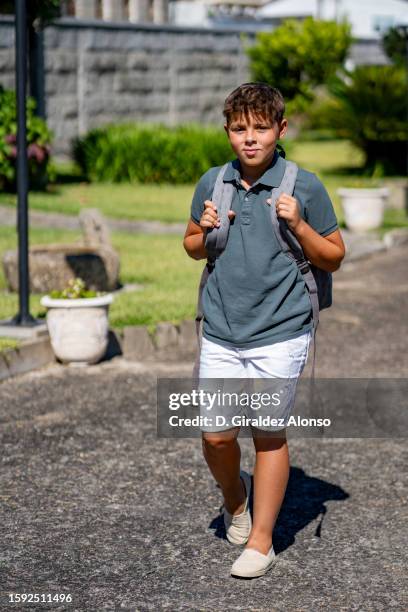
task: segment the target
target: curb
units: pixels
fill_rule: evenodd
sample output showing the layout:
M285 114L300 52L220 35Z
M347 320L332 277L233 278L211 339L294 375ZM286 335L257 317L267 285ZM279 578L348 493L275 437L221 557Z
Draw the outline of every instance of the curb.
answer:
M121 329L109 329L109 339L106 354L99 363L109 360L117 356L121 356L129 361L152 363L159 361L172 362L187 360L194 360L197 350L197 341L195 320L184 320L178 325L167 322L158 323L153 334L149 333L147 325L126 326ZM49 336L22 344L18 347L0 352L0 381L21 374L46 366L57 361L52 349ZM374 247L368 251L362 252L348 260L359 259L382 250L386 250L408 244L408 228L397 228L384 234L382 241L377 240Z
M98 363L108 361L115 357L120 356L129 361L142 361L148 363L153 363L159 361L174 362L186 360L194 360L197 348L197 342L195 320L184 320L178 326L165 322L157 324L154 334L150 334L147 327L142 325L127 326L122 329L109 329L108 345L105 355ZM12 377L32 371L51 364L59 363L54 354L49 336L24 343L17 347L4 350L0 354L0 382Z
M406 227L404 228L396 228L387 232L383 236L383 241L387 249L402 246L408 244L408 228Z
M154 362L159 360L175 362L176 361L194 359L197 349L197 340L195 320L183 320L178 326L168 322L158 323L154 333L150 335L147 326L140 325L124 327L121 334L120 342L123 357L130 361Z
M347 230L341 229L346 248L346 255L343 263L353 262L357 260L363 259L377 253L408 244L408 227L393 228L387 232L380 238L378 234L364 234L352 233Z
M19 347L13 348L0 352L0 381L21 374L37 369L55 362L55 358L49 338L42 338L42 339L22 344Z

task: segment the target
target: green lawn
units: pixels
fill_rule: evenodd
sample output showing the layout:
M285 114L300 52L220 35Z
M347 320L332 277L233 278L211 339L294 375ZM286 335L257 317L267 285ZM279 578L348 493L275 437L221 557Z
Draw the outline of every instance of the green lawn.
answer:
M67 214L76 215L84 208L98 208L105 216L121 219L159 221L168 223L175 222L186 222L188 218L189 207L194 187L193 185L150 185L73 183L51 186L47 193L31 192L29 202L31 209L49 212L58 212ZM0 194L0 203L14 206L17 198L11 194Z
M187 256L182 246L182 236L145 235L112 232L112 240L121 257L121 279L122 283L135 282L144 286L142 290L117 295L110 311L111 326L118 327L131 324L147 324L152 328L158 321L171 321L176 323L185 318L194 318L199 278L204 262L197 262ZM59 185L46 194L30 193L30 205L33 209L77 214L82 207L98 207L106 216L141 220L156 220L187 223L194 186L162 186L95 184L72 182ZM291 143L291 157L300 165L318 174L322 179L332 198L339 221L343 219L336 190L342 185L349 175L355 175L362 162L359 152L346 141L326 142ZM76 241L80 236L80 232L30 228L30 244ZM0 273L0 318L7 318L16 314L18 301L16 294L10 294L5 291L5 280L1 266ZM408 218L403 210L387 210L383 230L401 226L408 226ZM18 246L14 228L0 227L0 256L6 250ZM30 312L35 316L45 316L45 310L38 304L41 296L31 295ZM0 194L0 202L15 206L15 195Z
M148 324L151 330L157 322L164 321L178 322L184 319L192 319L195 315L199 277L205 262L198 262L188 257L182 246L182 236L144 235L113 232L112 237L113 244L120 254L121 264L120 278L122 283L137 283L143 285L143 289L116 295L110 310L110 321L112 326L117 327L134 324ZM30 233L30 244L41 244L55 242L67 242L76 240L80 236L79 232L31 228ZM18 296L7 292L2 267L0 273L0 318L8 318L16 314L18 305ZM12 228L0 227L0 255L8 248L16 248L16 235ZM32 294L30 298L30 310L34 317L43 317L46 311L40 304L41 295Z
M30 208L37 210L78 215L82 208L96 207L107 217L126 219L187 223L194 185L176 185L88 184L75 177L71 169L71 177L68 166L62 166L63 180L73 182L64 182L50 187L47 193L30 193ZM354 178L363 161L360 151L346 141L299 142L290 142L291 158L303 167L316 173L323 181L332 199L339 221L343 219L337 191L350 176ZM0 194L0 203L15 206L16 196L8 194Z

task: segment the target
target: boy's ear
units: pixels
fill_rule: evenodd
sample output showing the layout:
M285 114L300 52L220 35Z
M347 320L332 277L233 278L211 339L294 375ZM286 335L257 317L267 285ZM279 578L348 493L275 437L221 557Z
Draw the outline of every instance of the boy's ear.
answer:
M287 119L283 118L280 124L279 131L279 138L281 138L286 134L288 126L288 122Z
M226 132L228 136L229 131L228 126L227 124L223 124L225 125L223 126L225 131L226 131Z

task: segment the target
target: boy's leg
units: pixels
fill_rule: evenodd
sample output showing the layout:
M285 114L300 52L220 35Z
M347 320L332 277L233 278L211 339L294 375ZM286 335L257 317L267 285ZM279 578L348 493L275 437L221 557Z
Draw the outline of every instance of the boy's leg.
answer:
M232 427L222 430L222 427L203 427L202 436L203 455L214 478L221 488L224 498L224 505L229 514L239 514L245 508L245 488L240 476L240 465L241 451L237 439L240 427ZM207 379L219 379L224 391L229 385L232 391L239 387L239 383L235 384L235 380L229 383L229 379L238 379L245 376L245 369L236 349L223 347L203 338L199 367L200 386L207 388L209 380L205 383ZM225 411L220 407L215 407L207 414L228 414L228 418L234 412L229 410Z
M255 549L266 555L271 548L273 531L285 494L290 471L289 454L285 428L278 431L264 430L253 427L252 432L256 455L254 474L254 497L252 529L246 547ZM247 371L249 378L264 378L267 386L269 379L286 379L288 392L283 396L287 399L288 405L282 405L280 409L281 415L289 416L293 406L297 381L304 368L307 358L311 337L310 333L297 338L265 347L265 353L261 349L252 351L248 356Z
M290 468L288 447L285 435L279 432L279 437L269 436L260 430L253 428L253 438L256 451L256 459L254 471L253 516L252 529L246 547L255 549L264 554L268 553L272 544L272 534L284 497L288 481Z
M244 509L246 496L244 486L240 476L240 464L241 452L237 437L239 433L239 428L237 427L227 431L215 433L203 432L202 437L202 445L204 457L213 476L216 481L220 486L224 497L224 504L227 511L231 514L240 514Z

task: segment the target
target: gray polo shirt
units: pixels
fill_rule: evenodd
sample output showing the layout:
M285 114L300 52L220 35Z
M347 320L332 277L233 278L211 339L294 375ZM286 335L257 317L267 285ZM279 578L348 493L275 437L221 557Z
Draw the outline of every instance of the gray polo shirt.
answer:
M272 227L270 208L266 201L270 197L272 188L280 185L285 170L285 162L276 151L271 165L248 191L241 185L240 164L238 159L230 161L223 180L234 183L235 189L231 209L237 214L230 225L228 241L225 249L217 260L203 292L203 337L223 346L233 345L238 348L251 348L264 346L296 337L311 329L313 324L310 298L302 276L295 263L281 252ZM294 195L299 203L302 218L320 234L326 236L339 228L330 197L320 180L314 174L299 168ZM212 167L201 177L196 187L191 206L191 218L198 225L204 208L204 201L211 198L217 174L221 167Z

